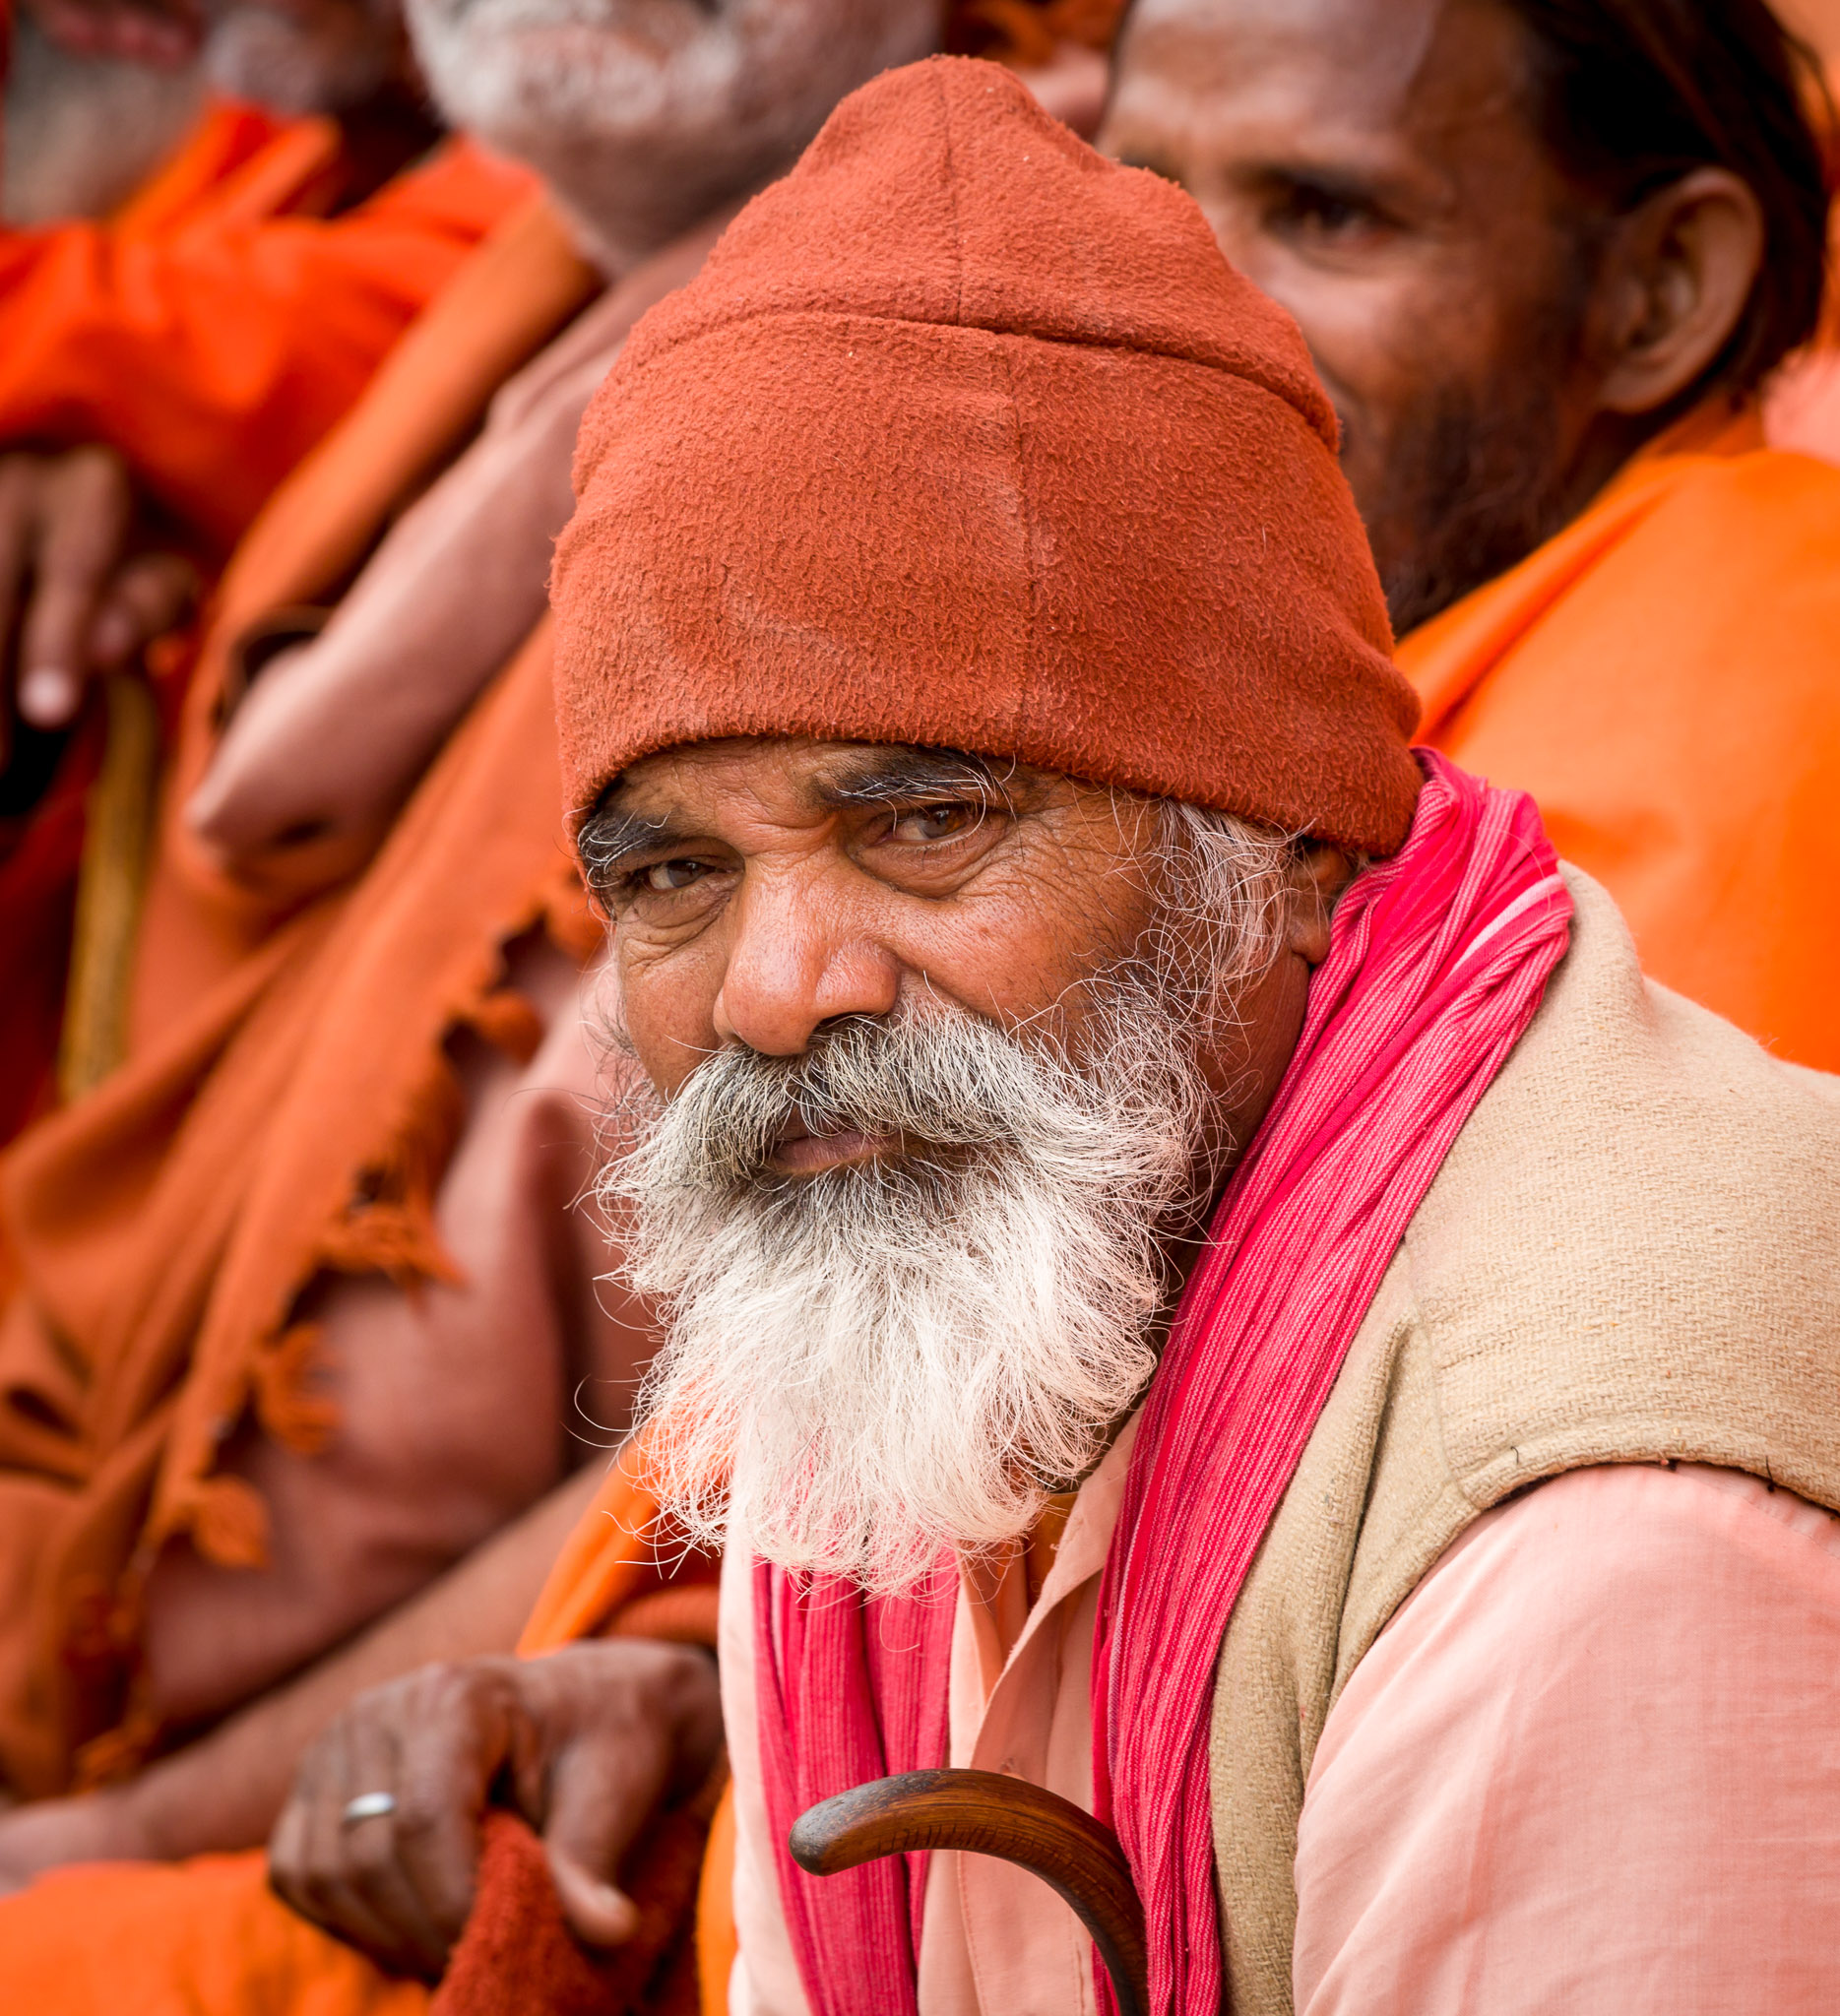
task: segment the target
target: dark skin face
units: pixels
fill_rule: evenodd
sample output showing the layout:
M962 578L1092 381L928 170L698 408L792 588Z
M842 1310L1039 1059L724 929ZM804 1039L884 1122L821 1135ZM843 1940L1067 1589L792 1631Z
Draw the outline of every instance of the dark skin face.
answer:
M603 875L627 1036L648 1077L668 1097L712 1049L736 1041L773 1056L797 1054L824 1022L942 999L1014 1030L1054 1017L1077 1048L1089 975L1131 951L1157 912L1141 863L1154 816L1146 800L1033 772L1005 773L993 789L951 759L864 744L739 739L673 750L632 766L606 808L624 820L621 850ZM1340 851L1318 847L1300 855L1291 923L1278 964L1239 1003L1245 1033L1206 1060L1225 1138L1244 1140L1272 1099L1300 1033L1309 970L1327 954L1328 905L1351 871ZM854 1134L814 1138L801 1133L781 1142L778 1166L793 1176L899 1153L900 1143Z
M926 751L800 740L732 740L676 749L632 766L606 808L616 818L596 873L609 911L626 1034L655 1087L668 1097L714 1048L740 1042L771 1055L796 1055L826 1021L943 999L1010 1028L1057 1017L1077 1043L1091 974L1131 949L1156 913L1144 857L1156 814L1145 799L1022 770L992 778ZM721 1731L714 1667L685 1648L607 1640L535 1660L491 1660L432 1669L359 1698L313 1748L271 1843L271 1880L293 1907L396 1970L431 1977L440 1972L472 1903L479 1815L497 1780L544 1837L563 1914L579 1938L603 1946L631 1935L636 1908L618 1887L621 1858L664 1789L689 1790L707 1774ZM1310 971L1328 952L1330 904L1352 871L1341 851L1317 846L1298 851L1285 940L1273 970L1237 1001L1246 1034L1207 1059L1224 1136L1242 1140L1271 1102L1300 1034ZM845 1132L816 1138L795 1124L780 1140L776 1164L790 1179L901 1153L900 1140ZM347 1803L362 1794L389 1793L392 1809L353 1820Z
M1526 30L1499 0L1138 0L1120 47L1102 148L1173 178L1197 199L1229 259L1297 317L1345 426L1344 463L1390 591L1413 573L1438 575L1440 538L1464 547L1442 571L1494 573L1574 515L1652 430L1669 419L1719 354L1742 312L1762 254L1761 216L1747 186L1720 168L1698 168L1620 216L1566 182L1538 128Z

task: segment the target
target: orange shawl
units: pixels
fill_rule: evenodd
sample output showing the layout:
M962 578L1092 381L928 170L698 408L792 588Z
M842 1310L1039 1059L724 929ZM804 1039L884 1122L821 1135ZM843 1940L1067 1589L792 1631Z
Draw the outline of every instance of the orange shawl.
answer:
M457 141L341 219L320 217L346 175L338 126L327 118L280 119L253 107L222 101L207 108L175 156L112 220L0 233L0 444L107 442L122 451L144 488L169 505L214 556L237 536L286 472L352 404L384 354L489 232L533 197L530 173ZM94 706L32 815L0 823L0 1142L47 1104L70 956L73 894L85 833L85 800L97 775L103 724Z
M1688 416L1635 458L1586 512L1519 565L1404 639L1397 656L1425 703L1420 736L1469 770L1535 795L1557 850L1605 884L1621 907L1649 974L1736 1022L1790 1059L1833 1071L1840 1065L1840 827L1833 810L1840 780L1840 469L1764 447L1754 411L1717 402Z
M380 360L490 231L534 196L531 172L458 139L343 215L326 217L349 176L339 126L327 118L283 119L227 100L208 107L171 160L112 219L0 232L0 441L109 442L123 453L141 483L222 553L241 533L279 481L351 406Z
M91 1777L133 1765L153 1732L135 1709L136 1589L159 1545L181 1533L219 1563L263 1559L265 1510L246 1485L214 1472L219 1444L247 1411L281 1441L310 1448L327 1424L304 1382L314 1340L289 1320L298 1292L317 1271L385 1272L405 1283L449 1271L431 1228L431 1200L460 1117L442 1038L460 1023L526 1056L540 1033L530 1007L501 987L501 945L539 921L579 957L598 939L561 836L546 626L542 625L450 739L364 877L277 923L222 887L184 878L180 849L164 847L151 943L168 973L164 1031L95 1094L44 1123L15 1149L4 1170L4 1212L21 1283L0 1325L0 1763L13 1786L34 1796L62 1789L77 1769ZM491 392L598 285L546 211L477 256L486 284L451 288L343 427L282 490L230 570L193 693L174 794L204 761L229 643L265 609L326 591L361 558L391 506L472 428Z

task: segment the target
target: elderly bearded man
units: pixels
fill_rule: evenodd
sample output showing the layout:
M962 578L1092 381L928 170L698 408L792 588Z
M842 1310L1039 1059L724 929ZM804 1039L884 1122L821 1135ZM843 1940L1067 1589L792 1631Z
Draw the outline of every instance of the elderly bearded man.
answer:
M1102 147L1172 177L1198 199L1229 258L1298 318L1344 424L1343 462L1376 549L1407 669L1425 702L1421 735L1473 770L1533 792L1557 846L1607 886L1627 916L1645 969L1802 1063L1840 1069L1836 827L1829 810L1840 772L1840 713L1831 669L1840 633L1840 471L1764 445L1756 395L1776 363L1813 332L1821 295L1828 192L1810 113L1821 83L1759 0L1139 0L1126 22Z
M1008 1864L946 1856L818 1880L792 1865L786 1829L807 1803L883 1773L949 1760L1032 1780L1110 1818L1146 1904L1155 2010L1498 2010L1827 2007L1840 1988L1824 1906L1840 1884L1840 1765L1826 1732L1840 1626L1840 1273L1830 1233L1840 1091L1642 978L1614 906L1554 854L1531 804L1406 746L1413 718L1323 398L1293 326L1222 261L1195 207L1162 180L1103 163L997 78L943 60L888 77L845 103L793 175L743 212L698 281L646 319L588 415L557 571L559 722L582 856L611 917L619 1030L648 1086L606 1190L630 1215L632 1280L670 1311L646 1432L658 1487L691 1535L726 1540L720 1677L701 1652L602 1645L426 1673L358 1703L310 1760L271 1849L277 1882L301 1908L400 1966L440 1954L466 1910L479 1814L494 1779L545 1833L564 1912L594 1940L630 1928L619 1858L660 1788L700 1778L726 1721L737 1836L730 2012L1012 2013L1092 2008L1091 1952L1063 1906Z

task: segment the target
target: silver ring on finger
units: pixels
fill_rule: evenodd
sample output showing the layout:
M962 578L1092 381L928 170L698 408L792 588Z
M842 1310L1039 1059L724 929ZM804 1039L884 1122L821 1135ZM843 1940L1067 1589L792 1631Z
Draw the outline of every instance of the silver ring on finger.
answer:
M397 1802L395 1796L387 1791L374 1791L355 1796L347 1802L342 1811L341 1824L349 1828L374 1818L387 1816L396 1810Z

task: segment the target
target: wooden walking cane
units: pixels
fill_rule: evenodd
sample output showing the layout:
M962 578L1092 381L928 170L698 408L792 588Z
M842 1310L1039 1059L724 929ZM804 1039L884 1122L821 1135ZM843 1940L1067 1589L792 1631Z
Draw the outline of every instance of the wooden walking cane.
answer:
M120 1063L126 1051L128 1003L141 904L153 851L161 739L158 706L143 677L125 671L105 678L106 739L99 773L89 793L77 894L71 959L57 1064L58 1096L68 1103L95 1088Z
M983 1771L939 1769L907 1773L866 1783L810 1807L794 1823L788 1841L793 1859L810 1874L830 1875L893 1854L936 1850L988 1855L1018 1863L1047 1881L1073 1909L1094 1940L1110 1980L1121 2016L1146 2016L1148 2003L1145 1918L1124 1856L1112 1831L1069 1801L1021 1780Z

